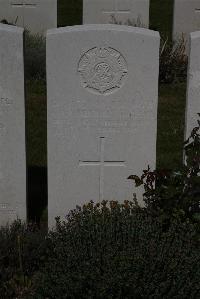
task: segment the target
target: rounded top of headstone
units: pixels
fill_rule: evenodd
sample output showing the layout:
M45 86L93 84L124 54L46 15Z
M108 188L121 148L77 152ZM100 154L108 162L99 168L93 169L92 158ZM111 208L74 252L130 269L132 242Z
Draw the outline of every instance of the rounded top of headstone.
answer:
M79 25L63 27L48 30L46 35L61 34L73 32L77 32L96 31L110 31L125 32L129 32L146 36L152 36L150 37L160 38L160 35L158 31L155 31L144 28L129 26L125 25L105 24L89 24L85 25Z
M24 30L23 28L12 25L11 25L0 23L0 30L3 31L11 32L21 34L25 31Z
M200 38L200 31L194 31L196 32L192 32L191 31L190 36L191 39Z

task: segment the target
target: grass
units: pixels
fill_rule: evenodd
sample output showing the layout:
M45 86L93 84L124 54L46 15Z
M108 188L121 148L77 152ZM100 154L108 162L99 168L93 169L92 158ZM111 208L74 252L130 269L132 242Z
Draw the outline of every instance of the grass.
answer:
M26 103L27 117L26 122L27 126L27 162L29 166L33 166L32 165L40 167L46 167L47 163L47 119L46 110L47 106L46 97L46 88L43 83L36 81L37 82L31 81L33 82L28 82L26 87L27 91L27 99Z
M169 85L167 84L162 84L159 89L158 121L157 150L157 168L180 168L182 164L183 154L184 130L184 116L186 97L186 83L180 83L178 84Z

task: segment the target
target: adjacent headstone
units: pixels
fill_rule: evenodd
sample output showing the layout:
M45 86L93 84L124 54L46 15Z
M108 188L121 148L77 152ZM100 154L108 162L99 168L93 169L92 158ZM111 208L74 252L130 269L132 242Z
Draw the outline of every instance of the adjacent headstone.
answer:
M186 51L188 54L189 48L189 33L195 31L200 30L200 0L174 0L174 6L173 27L173 40L175 41L180 40L183 36L186 42Z
M23 27L30 31L31 33L36 34L45 34L48 29L57 27L57 0L0 0L0 21L6 19L10 23L14 24L17 26Z
M190 36L190 53L189 57L188 74L187 95L186 114L186 123L185 140L189 137L192 130L196 125L197 127L197 120L199 120L197 113L200 113L200 31L189 34L191 35Z
M106 200L131 200L134 187L131 181L126 178L132 174L138 174L149 165L154 169L156 160L157 103L158 99L159 40L159 34L147 29L135 28L130 26L106 25L84 25L52 30L47 32L47 73L48 95L48 172L49 200L48 205L50 226L54 225L54 217L59 216L64 217L70 210L91 200L97 201Z
M2 225L12 221L17 218L26 219L26 192L25 139L25 119L24 86L24 75L23 52L23 29L12 26L4 25L0 24L0 107L0 225Z
M133 25L137 25L139 27L148 27L149 23L149 0L83 0L83 24L101 24L112 23L116 21L125 25L129 20Z

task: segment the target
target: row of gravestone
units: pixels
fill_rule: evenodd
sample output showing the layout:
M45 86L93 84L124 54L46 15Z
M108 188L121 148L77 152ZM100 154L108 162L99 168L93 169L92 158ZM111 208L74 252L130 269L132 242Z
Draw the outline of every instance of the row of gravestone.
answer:
M129 20L134 24L144 27L148 27L149 23L149 12L150 0L83 0L83 24L103 24L115 21L125 23ZM57 28L57 0L0 0L0 20L6 19L6 20L19 26L27 28L34 33L45 33L47 29L53 28ZM200 0L174 0L173 36L174 40L179 39L183 32L186 40L187 40L190 32L200 30Z
M47 48L48 134L48 205L49 225L53 226L55 216L63 216L71 209L91 200L131 200L133 191L132 185L126 178L133 173L139 173L149 165L154 169L156 158L157 111L158 93L159 53L159 33L151 30L117 25L84 25L50 30L47 34ZM23 51L23 29L12 26L0 24L0 186L0 223L3 224L16 218L26 219L25 110ZM200 31L191 34L191 51L188 80L187 126L186 130L187 134L195 124L196 114L199 110L200 80Z

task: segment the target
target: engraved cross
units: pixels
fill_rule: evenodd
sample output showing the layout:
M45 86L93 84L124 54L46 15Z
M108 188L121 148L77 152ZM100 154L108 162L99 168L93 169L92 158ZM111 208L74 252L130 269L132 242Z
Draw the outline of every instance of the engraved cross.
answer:
M114 15L118 13L122 14L126 14L130 13L130 9L125 9L127 8L123 9L120 9L118 6L118 1L120 0L115 0L114 3L114 9L109 11L105 10L102 12L105 14ZM130 5L129 6L130 8Z
M100 137L100 159L97 161L79 161L79 166L89 166L87 167L93 166L97 166L100 168L99 179L99 199L101 202L104 198L104 167L125 167L125 161L106 161L104 157L105 151L105 139L104 137Z

